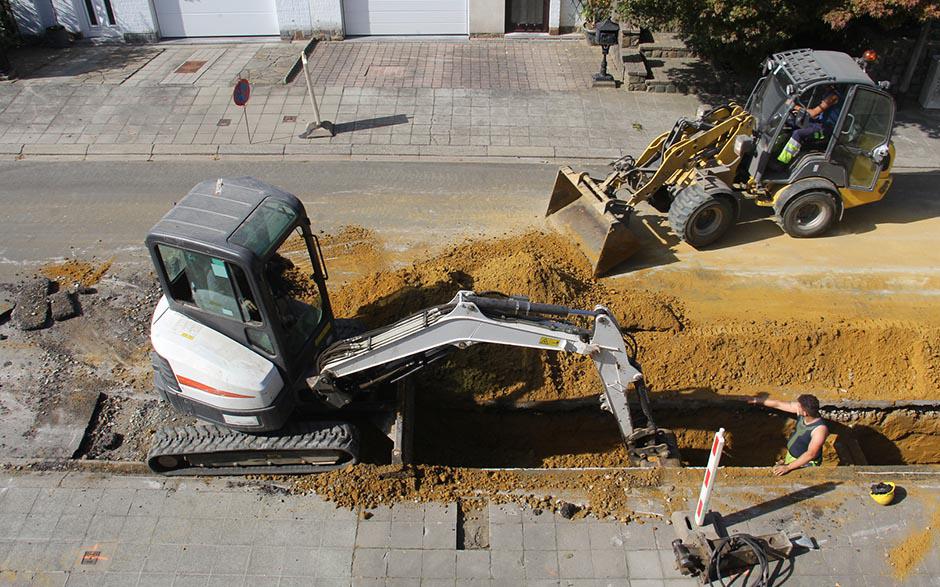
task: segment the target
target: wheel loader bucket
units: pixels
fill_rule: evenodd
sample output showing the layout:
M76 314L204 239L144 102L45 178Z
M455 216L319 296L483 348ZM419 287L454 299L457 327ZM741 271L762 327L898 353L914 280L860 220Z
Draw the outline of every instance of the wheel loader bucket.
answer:
M546 215L552 225L575 242L587 256L593 267L594 277L601 277L634 255L640 249L640 241L623 220L616 217L605 208L610 200L598 187L596 182L585 173L578 173L564 166L557 175Z

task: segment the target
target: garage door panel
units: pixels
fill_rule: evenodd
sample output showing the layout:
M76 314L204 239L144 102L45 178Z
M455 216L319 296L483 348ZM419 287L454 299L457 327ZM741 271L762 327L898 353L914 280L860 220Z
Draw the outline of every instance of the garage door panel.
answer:
M162 36L168 37L278 35L280 31L277 18L275 0L155 0L155 7Z
M347 35L410 35L433 34L468 34L467 0L344 0L344 21Z

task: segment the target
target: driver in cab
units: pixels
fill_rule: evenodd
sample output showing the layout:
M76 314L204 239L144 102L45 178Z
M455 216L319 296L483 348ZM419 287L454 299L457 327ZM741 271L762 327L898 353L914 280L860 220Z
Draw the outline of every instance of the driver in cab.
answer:
M795 122L795 127L788 142L787 142L776 159L783 165L789 165L805 143L810 140L822 140L830 136L838 120L842 105L842 94L834 85L828 85L825 90L824 98L814 107L805 110L800 104L795 105L791 114Z

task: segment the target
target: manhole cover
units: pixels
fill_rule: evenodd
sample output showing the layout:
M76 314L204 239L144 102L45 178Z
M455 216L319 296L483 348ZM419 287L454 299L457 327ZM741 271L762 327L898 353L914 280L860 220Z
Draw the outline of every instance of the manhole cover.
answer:
M231 119L221 119L217 122L217 126L221 127L228 126L230 125L231 121Z
M82 557L81 562L82 565L94 565L98 562L101 557L101 551L85 551Z
M204 66L207 62L206 60L188 60L181 65L176 69L174 73L183 74L189 74L197 72L200 68Z

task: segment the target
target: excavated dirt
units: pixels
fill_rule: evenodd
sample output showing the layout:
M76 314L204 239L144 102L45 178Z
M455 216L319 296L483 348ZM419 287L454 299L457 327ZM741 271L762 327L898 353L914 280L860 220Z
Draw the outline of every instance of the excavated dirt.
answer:
M72 259L60 263L48 264L40 268L40 273L53 281L57 282L61 288L87 288L97 284L108 271L113 263L113 258L103 262L76 260Z
M330 294L337 316L355 317L370 327L382 326L425 307L449 301L459 288L527 296L534 301L590 308L601 302L611 308L624 328L633 331L640 348L638 359L651 386L658 392L697 397L773 391L788 397L811 391L824 399L940 399L940 328L911 322L879 320L755 320L741 307L740 318L698 322L686 318L681 299L659 291L648 291L631 284L609 284L592 279L588 262L576 247L555 233L529 232L518 236L462 243L447 251L398 270L373 273L335 288ZM540 351L486 347L478 347L456 355L420 381L434 381L434 394L476 403L495 400L526 401L583 397L598 393L597 381L590 360Z
M361 464L342 470L318 475L278 479L288 482L293 492L314 492L319 496L334 502L338 507L365 509L402 502L453 502L461 500L486 498L495 503L514 502L543 510L559 510L566 502L552 496L577 489L586 500L586 506L579 514L594 513L598 518L613 517L627 522L634 514L628 502L629 492L634 489L659 486L662 481L662 470L600 471L563 472L533 476L521 471L494 471L436 466L382 466Z
M940 529L940 505L935 498L932 504L933 511L928 519L925 515L926 526L913 532L891 550L888 554L893 576L898 580L904 580L924 559L931 552L933 545L937 539L937 534Z

